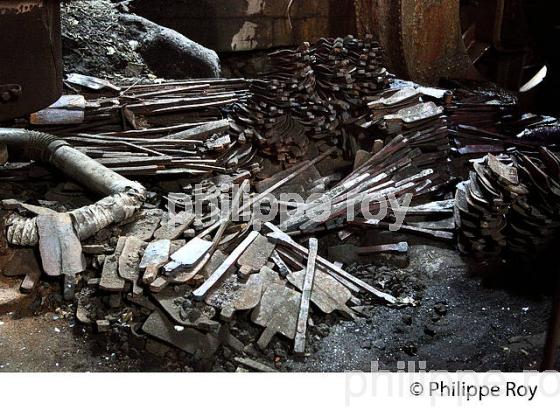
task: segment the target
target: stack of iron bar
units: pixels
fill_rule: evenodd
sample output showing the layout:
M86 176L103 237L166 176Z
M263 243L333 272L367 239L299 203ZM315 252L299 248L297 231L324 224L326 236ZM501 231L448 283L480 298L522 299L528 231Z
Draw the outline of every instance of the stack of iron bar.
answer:
M389 82L390 76L381 64L382 55L379 45L369 37L364 42L350 37L336 39L322 39L312 47L307 43L294 50L281 50L270 54L271 70L262 76L262 80L254 81L251 87L251 97L236 104L231 115L234 122L232 133L240 141L256 141L264 154L275 157L282 162L293 163L306 155L310 138L320 145L337 145L343 133L342 125L353 116L353 109L363 109L366 99L385 88ZM306 130L304 136L299 128L294 132L296 121Z
M531 114L513 115L504 116L497 131L481 128L466 124L454 124L449 130L453 151L452 165L457 175L467 179L470 166L467 161L477 159L482 155L489 153L496 155L505 153L512 148L518 148L528 152L537 152L543 145L552 149L558 146L560 129L557 119L549 117Z
M281 50L270 54L271 70L263 75L263 79L253 82L251 89L252 97L235 105L230 116L233 120L232 133L240 142L256 141L263 153L274 157L283 162L291 163L304 156L307 152L309 141L304 131L311 128L319 138L333 130L335 125L330 128L325 118L329 116L315 90L315 76L311 66L314 60L308 42L294 50ZM334 110L329 117L334 120Z
M426 131L440 132L444 134L447 141L447 131L446 120L443 114L443 108L438 106L432 102L424 102L401 109L392 114L384 115L382 128L389 137L401 134L405 136L411 136ZM444 148L448 149L448 146Z
M453 152L460 156L471 156L478 157L482 154L487 153L504 153L507 143L514 144L514 140L506 135L500 133L489 131L468 125L458 124L454 128L449 130L449 132L453 145Z
M443 108L431 101L425 102L419 89L408 87L397 91L393 90L385 92L367 104L371 111L371 121L361 126L384 133L386 143L390 143L394 138L401 136L408 141L409 146L418 149L419 156L415 160L417 166L423 169L436 168L447 180L449 176L448 162L450 150L447 123Z
M560 134L560 121L556 118L544 115L526 113L510 120L504 126L505 131L516 136L519 139L533 143L539 146L545 145L548 146L558 145L559 143L558 137Z
M50 122L48 117L42 117L43 121L31 122L36 128L58 135L74 135L81 132L100 134L111 136L134 137L146 136L161 137L197 126L210 121L218 120L224 117L222 111L234 102L247 97L249 93L249 81L242 79L198 79L196 80L168 81L160 83L140 84L122 84L114 90L92 92L88 91L78 91L86 97L83 119L82 123L68 122L63 118L56 118L59 122ZM77 107L68 107L69 111ZM31 118L41 118L40 115Z
M469 180L459 185L456 193L455 214L460 250L478 257L503 256L514 254L532 256L547 249L557 235L560 224L560 157L543 147L538 154L525 154L517 149L497 157L490 154L475 164Z
M120 174L132 176L201 175L237 167L250 158L251 153L236 145L229 134L229 121L224 118L224 110L234 102L247 97L249 84L246 80L232 79L202 79L146 84L124 84L120 87L114 86L110 90L84 93L88 98L81 95L65 96L51 107L31 116L31 128L59 136L79 150Z
M373 124L381 124L385 116L395 113L402 109L422 103L422 95L418 88L411 87L407 87L397 90L391 89L384 92L369 102L368 107L371 111L371 120Z
M467 118L463 118L463 122L458 122L457 117L449 119L449 132L452 138L456 152L460 155L467 155L488 152L492 153L499 152L504 152L506 148L513 146L521 146L525 148L558 144L558 138L560 127L558 119L548 116L529 113L522 114L510 114L501 116L499 122L492 127L482 127L473 125Z
M505 119L514 114L517 108L517 99L513 96L502 90L485 88L486 89L472 89L468 90L460 88L453 91L453 97L447 101L445 108L449 121L450 128L455 128L458 124L466 125L487 131L494 132L501 132L501 127Z
M470 89L456 88L445 102L445 111L448 118L448 125L453 147L452 151L459 157L464 157L456 162L460 163L466 159L477 158L486 153L492 153L496 154L505 152L506 148L515 142L505 131L504 123L512 122L517 108L517 101L515 97L502 90L489 88L481 89L474 88Z
M373 220L373 224L384 227L385 221L395 219L395 200L401 204L406 195L410 194L414 202L425 201L449 183L449 173L436 161L430 159L430 154L424 154L420 148L425 144L425 135L416 135L409 138L399 135L387 144L383 149L373 156L335 187L316 200L298 208L281 227L286 230L312 231L322 224L331 225L342 225L348 216L348 210L353 210L356 216L362 216L366 218L371 215L364 215L364 210L374 215L381 215L383 210L388 210L388 214ZM364 221L365 225L372 223ZM324 211L327 205L328 212ZM451 239L451 235L445 239Z

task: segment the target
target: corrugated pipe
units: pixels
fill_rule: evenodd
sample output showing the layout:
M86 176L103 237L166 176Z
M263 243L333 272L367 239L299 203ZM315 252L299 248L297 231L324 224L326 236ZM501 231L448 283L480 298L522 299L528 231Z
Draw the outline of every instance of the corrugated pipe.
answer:
M107 226L120 222L131 217L142 205L146 198L146 190L141 184L131 181L100 164L56 137L49 134L21 129L12 129L0 128L0 144L5 145L12 149L20 150L25 158L32 160L51 164L69 177L95 192L109 196L94 204L69 212L72 218L74 227L81 240L89 238ZM35 246L39 241L35 218L28 219L13 214L7 223L8 229L7 236L10 244L24 246Z

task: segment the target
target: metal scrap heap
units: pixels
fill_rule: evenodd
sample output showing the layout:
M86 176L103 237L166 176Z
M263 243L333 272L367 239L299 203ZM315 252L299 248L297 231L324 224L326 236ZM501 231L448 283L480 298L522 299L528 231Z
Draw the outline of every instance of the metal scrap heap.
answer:
M110 196L91 206L81 189L70 184L54 189L48 172L36 163L9 163L0 170L0 181L47 184L47 200L28 195L37 205L15 200L2 200L3 220L10 244L39 246L42 268L31 250L5 246L1 261L12 270L21 265L11 261L26 260L22 292L32 292L43 274L62 278L64 298L76 301L76 319L103 332L122 327L131 329L131 334L158 339L198 358L212 358L222 344L240 355L253 355L254 344L265 352L276 334L289 340L297 356L309 352L307 324L320 315L340 314L355 320L364 304L374 301L395 306L415 304L411 295L391 294L342 263L321 257L318 236L333 230L340 242L365 231L397 229L406 234L457 243L463 252L493 259L509 253L533 255L552 244L560 227L560 158L556 155L558 123L550 118L515 114L515 101L463 90L447 91L396 80L383 68L381 47L369 37L362 41L348 36L270 53L271 69L259 79L169 81L116 86L106 81L73 73L66 80L67 88L80 95L66 96L49 108L32 115L26 125L36 131L2 129L0 135L6 144L18 145L17 134L25 140L25 152L38 155L32 141L41 141L46 150L32 160L46 160L88 189ZM400 240L362 247L340 244L337 260L352 263L352 255L406 254L409 244ZM276 204L288 209L271 220L264 219ZM301 201L283 200L281 193L301 193ZM240 357L237 362L262 370L262 365ZM142 184L127 180L123 175L141 179Z

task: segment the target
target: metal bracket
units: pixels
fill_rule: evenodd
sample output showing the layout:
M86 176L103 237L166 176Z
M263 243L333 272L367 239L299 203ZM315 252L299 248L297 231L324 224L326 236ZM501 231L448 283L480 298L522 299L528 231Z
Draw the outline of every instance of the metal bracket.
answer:
M22 94L22 89L21 85L15 84L6 84L4 85L0 84L0 103L2 104L9 103L17 101Z

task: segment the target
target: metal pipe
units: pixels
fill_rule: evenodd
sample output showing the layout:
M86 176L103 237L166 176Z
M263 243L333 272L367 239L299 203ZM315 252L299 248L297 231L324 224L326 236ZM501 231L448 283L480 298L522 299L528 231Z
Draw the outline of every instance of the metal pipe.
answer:
M54 166L69 177L98 193L108 196L96 203L73 211L69 213L72 218L74 227L80 239L87 239L110 224L117 223L129 218L141 207L146 198L146 189L140 184L125 178L71 147L64 141L52 135L23 129L14 129L0 128L0 145L5 145L12 149L19 149L27 159L48 163ZM39 241L35 219L29 219L18 216L12 216L7 223L8 227L8 240L11 244L23 246L35 246Z
M79 151L69 146L67 142L49 134L22 129L0 128L0 143L23 151L23 155L30 160L50 163L69 177L100 194L111 195L122 193L130 189L145 193L145 189L141 184L132 181L107 168Z

